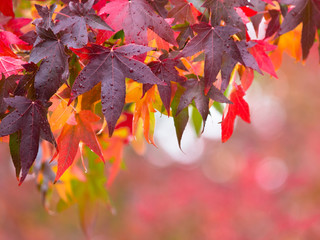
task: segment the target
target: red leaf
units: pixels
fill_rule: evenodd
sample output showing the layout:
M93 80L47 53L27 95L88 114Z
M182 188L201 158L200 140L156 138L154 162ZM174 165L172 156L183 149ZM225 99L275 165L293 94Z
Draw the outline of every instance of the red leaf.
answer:
M272 76L276 78L278 78L277 73L276 75L275 69L271 60L267 54L266 51L272 51L277 47L275 46L270 44L264 40L254 40L257 44L250 49L251 54L253 55L257 62L260 68L264 71L268 73Z
M246 91L251 85L253 81L254 77L254 73L252 69L241 66L238 70L240 76L241 84L243 88L244 91Z
M234 122L236 117L235 108L232 108L229 104L228 111L225 117L223 116L221 125L222 131L222 142L226 142L231 136L233 132L234 128Z
M245 94L245 93L241 85L234 88L233 88L233 89L230 95L230 99L233 103L234 104L229 104L227 109L227 113L223 116L221 125L222 131L222 142L226 142L231 136L233 132L234 128L234 123L236 116L240 117L245 121L249 123L250 123L250 116L249 107L247 103L243 98Z
M0 8L0 12L1 12L6 16L10 16L14 17L13 7L12 0L1 0Z
M23 70L22 64L23 64L27 63L19 59L8 56L1 56L0 59L0 74L2 73L7 77L13 74L15 74L19 72L21 70Z
M243 12L244 12L247 17L251 17L257 14L257 11L253 10L252 9L247 7L248 6L244 6L240 7Z

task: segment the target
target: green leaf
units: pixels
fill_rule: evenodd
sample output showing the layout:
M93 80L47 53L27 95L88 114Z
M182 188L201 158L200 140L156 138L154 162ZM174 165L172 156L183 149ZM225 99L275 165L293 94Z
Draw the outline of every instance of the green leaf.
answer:
M191 122L194 128L195 132L198 135L196 136L200 136L201 132L202 122L203 121L201 115L197 109L196 107L192 107L191 120Z

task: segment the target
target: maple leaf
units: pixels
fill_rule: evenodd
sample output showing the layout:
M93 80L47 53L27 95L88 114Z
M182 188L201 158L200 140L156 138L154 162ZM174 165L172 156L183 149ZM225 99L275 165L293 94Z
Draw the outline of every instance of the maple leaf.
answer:
M7 77L13 74L16 74L23 69L22 65L26 63L22 60L17 58L15 58L8 56L0 56L0 74L3 74Z
M20 78L17 86L14 92L14 95L17 96L23 96L28 93L29 90L33 91L33 89L34 88L30 87L33 83L34 82L35 74L37 73L38 67L36 64L32 63L28 63L23 65L22 65L25 70L26 71L24 75L20 76Z
M20 184L23 182L37 155L38 151L40 137L45 140L52 143L56 146L56 143L50 128L47 118L47 112L48 102L44 102L40 100L36 100L34 101L21 96L16 96L12 98L6 98L5 100L7 104L16 109L10 113L4 118L0 124L0 137L13 134L21 130L21 139L19 152L21 161L21 172Z
M251 54L253 55L256 60L258 64L261 69L262 70L268 73L272 76L276 78L278 78L274 68L273 64L271 60L267 54L266 51L271 51L275 49L277 47L273 45L268 43L266 40L254 40L255 43L258 43L250 49Z
M18 38L15 34L8 31L0 31L0 38L3 43L7 46L14 44L20 45L21 43L22 45L26 44L25 42Z
M125 100L125 78L127 77L141 83L160 84L165 84L153 74L149 67L148 67L143 63L129 57L134 56L153 50L151 49L153 48L131 44L111 49L94 44L89 47L84 48L88 50L89 62L76 78L72 88L70 102L71 102L78 96L88 91L101 81L101 93L102 111L108 124L109 134L111 136L117 121L118 120L123 108Z
M193 6L193 4L185 0L171 0L171 2L174 6L168 13L168 18L174 18L173 24L179 23L183 24L182 23L188 22L191 25L196 23L196 17L202 14Z
M86 24L93 28L108 31L113 31L113 29L103 20L96 14L92 7L94 0L90 0L84 3L76 3L71 1L67 7L63 8L60 12L62 14L57 14L55 20L59 20L54 28L54 34L66 29L64 38L69 38L69 41L67 41L67 46L74 48L81 48L88 44L88 34Z
M101 148L97 140L95 133L92 128L91 123L99 121L101 118L94 114L89 110L84 110L74 115L75 120L75 124L73 125L67 123L65 124L57 141L58 145L59 153L58 164L58 168L55 180L55 182L58 181L61 176L72 164L77 153L79 146L80 140L84 143L104 161L104 158L101 151ZM58 155L58 153L56 153L52 160Z
M64 47L64 39L60 39L50 28L46 29L41 27L37 27L38 38L30 55L29 61L32 62L37 63L42 60L38 71L35 77L34 88L35 86L37 98L47 100L53 95L66 80L68 78L69 74L68 56L65 52Z
M282 23L278 34L281 35L288 32L292 30L296 27L301 23L303 24L301 39L302 53L303 60L306 59L313 44L315 39L316 30L320 28L320 3L316 0L282 0L281 3L294 5L295 7L288 12L285 17Z
M166 41L176 46L176 42L174 36L173 31L170 26L163 18L156 14L149 4L144 0L133 0L129 1L125 0L113 0L108 3L99 11L99 15L102 14L109 14L108 19L111 26L117 31L123 29L125 34L126 40L127 42L132 43L132 42L143 45L147 44L147 27L153 31Z
M13 7L12 0L2 0L0 6L0 12L4 13L3 14L3 15L8 16L14 17Z
M232 39L228 39L225 44L226 44L226 53L224 53L222 58L221 75L222 80L221 87L221 91L225 91L229 84L230 78L233 70L235 66L238 62L242 64L244 66L251 69L255 70L261 74L262 74L261 70L260 70L258 62L255 60L254 56L249 53L249 52L256 44L255 42L251 41L248 42L244 41L233 41ZM248 51L247 47L251 49Z
M47 6L43 6L35 4L35 7L37 11L41 18L37 19L34 20L33 23L35 25L42 28L49 29L47 28L51 28L55 25L54 24L52 20L52 16L54 12L57 7L56 4L52 4L49 8Z
M4 114L7 109L8 105L4 99L9 97L14 91L17 86L17 85L16 81L20 79L21 76L13 75L12 75L7 78L5 78L4 74L2 74L2 78L0 82L0 115Z
M204 74L205 84L205 88L206 92L211 88L212 83L216 81L216 77L222 67L223 61L223 55L228 54L229 61L231 57L235 61L239 62L248 67L250 67L260 72L259 68L255 60L249 53L247 50L249 44L243 41L234 41L230 36L240 31L235 28L228 26L221 26L213 27L206 23L201 23L192 26L192 29L198 33L195 37L191 39L182 51L176 58L183 57L191 56L200 51L204 50L205 56ZM230 69L227 70L225 65L224 67L224 71L230 72ZM231 70L232 71L234 65Z
M148 65L151 69L154 74L161 80L167 84L168 85L162 86L164 85L158 85L158 89L160 96L161 99L167 111L168 115L170 114L170 110L171 94L172 93L171 88L171 81L174 82L184 82L185 78L179 75L178 71L174 68L179 64L179 60L169 59L163 59L160 57L159 61L154 61L149 63ZM144 87L144 93L148 90L153 86L149 84L145 84Z
M270 22L269 20L268 26L266 30L265 37L266 38L270 37L278 31L280 27L280 12L276 10L270 10L268 11L271 18Z
M222 20L228 25L239 28L242 32L246 32L246 27L242 19L239 15L235 9L236 7L251 6L252 6L249 1L245 0L206 0L204 4L202 6L210 9L212 13L211 21L211 25L214 26L218 26L221 24L221 20Z
M177 110L181 96L183 93L183 87L182 87L178 85L177 90L171 104L172 112L174 123L175 129L179 147L180 147L181 150L181 141L183 133L188 122L189 118L188 108L183 108L185 109L181 110L179 114L177 116Z
M152 87L142 98L137 100L135 104L135 107L133 119L133 135L136 136L139 131L137 131L139 126L142 126L140 125L142 122L143 134L147 142L156 146L154 142L153 136L155 123L154 112L156 112L154 108L153 104L155 100L155 87Z
M222 142L226 142L231 136L233 132L234 126L234 122L236 118L236 116L238 116L244 120L245 122L250 123L250 116L249 107L247 103L243 98L245 95L245 93L241 85L234 87L230 95L230 100L234 104L229 104L227 110L228 111L224 113L221 124L222 134Z
M3 27L4 29L13 33L18 36L20 36L24 34L21 32L21 28L25 26L31 22L33 20L29 18L11 18L8 22L3 25Z
M147 0L147 1L153 8L161 17L166 18L168 13L167 9L165 7L168 2L168 0Z
M200 77L200 80L191 78L185 82L180 84L187 90L181 96L179 104L177 108L176 115L178 115L182 110L186 108L194 101L195 105L202 117L204 126L206 120L209 113L209 98L215 101L223 103L231 103L224 95L219 89L212 85L206 96L205 93L205 86L204 79Z
M173 30L179 32L179 34L176 40L178 44L180 49L182 49L185 45L188 39L190 38L190 39L194 37L194 34L192 29L188 23L183 23L185 24L178 24L174 26L173 25Z

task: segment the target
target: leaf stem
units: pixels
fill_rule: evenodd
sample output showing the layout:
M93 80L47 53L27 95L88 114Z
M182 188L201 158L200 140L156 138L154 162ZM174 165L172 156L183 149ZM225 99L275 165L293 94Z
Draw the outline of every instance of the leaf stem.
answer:
M64 16L68 18L70 18L70 16L60 12L53 12L56 14Z
M57 93L55 93L56 96L66 103L69 103ZM70 105L74 112L75 111L77 114L77 111L75 107L71 105Z

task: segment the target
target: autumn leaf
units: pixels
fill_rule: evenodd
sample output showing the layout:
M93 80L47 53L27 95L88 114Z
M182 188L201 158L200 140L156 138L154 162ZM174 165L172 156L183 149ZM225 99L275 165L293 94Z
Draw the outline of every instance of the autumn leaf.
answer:
M236 27L239 29L243 32L245 32L246 28L241 17L242 16L239 16L235 8L238 7L248 6L252 6L249 1L245 0L206 0L203 5L203 7L209 8L212 12L211 23L212 26L219 26L222 20L228 25Z
M216 81L216 77L223 66L223 56L226 55L228 59L234 62L239 62L246 66L251 68L259 72L261 72L255 60L252 56L247 50L250 45L243 41L234 41L230 36L240 31L234 27L226 26L218 26L214 27L208 24L204 23L200 23L192 26L193 30L198 33L195 37L191 39L181 52L176 58L183 57L191 56L200 51L204 50L205 56L204 74L205 86L206 93L211 87L212 83ZM230 63L228 66L230 65L234 67L236 65ZM227 69L231 73L232 69Z
M276 78L278 78L277 73L276 75L275 69L272 62L270 58L266 52L269 51L273 51L277 47L273 45L264 40L254 40L255 43L258 43L250 49L251 54L254 56L261 70L262 70L268 73L272 76Z
M17 86L17 85L16 81L20 79L23 76L12 75L7 78L4 77L4 74L2 74L2 78L0 82L0 115L4 114L7 109L8 105L6 101L5 102L5 98L7 98L11 95L9 94L13 94L15 89Z
M155 145L153 137L155 123L154 112L156 112L153 106L153 104L155 100L155 87L152 87L142 98L136 101L134 113L133 118L133 135L135 136L137 133L137 129L140 122L139 120L141 120L143 128L143 134L147 142L152 144Z
M179 115L180 112L187 107L194 101L197 109L201 115L203 120L203 128L204 128L207 117L209 113L209 100L210 98L215 101L226 103L231 103L223 94L219 89L212 85L206 96L205 93L204 79L202 78L200 79L189 79L185 82L180 84L185 88L185 92L181 96L178 107L177 108L176 115Z
M149 28L162 38L171 44L176 45L176 42L174 38L173 32L170 26L163 18L156 14L148 3L144 0L134 0L130 1L124 0L113 0L108 3L99 11L99 15L104 14L109 14L108 18L108 22L112 28L118 31L123 29L124 31L127 43L134 43L143 45L147 45L147 29Z
M35 77L35 81L34 86L36 90L37 97L40 99L48 100L59 88L66 80L69 76L68 55L65 53L63 41L49 28L48 30L44 28L38 27L37 28L38 39L30 55L29 61L36 63L41 62L39 69Z
M183 24L183 23L187 22L191 25L195 24L197 21L197 16L201 15L201 14L193 5L193 4L185 0L171 0L171 2L174 6L168 13L168 18L174 18L173 24L179 23Z
M94 29L98 29L108 31L113 31L113 29L103 20L96 14L92 7L94 0L90 0L82 4L81 2L77 3L72 1L69 2L68 6L62 9L58 15L57 13L56 19L58 22L54 28L54 32L57 33L63 30L65 31L63 39L64 38L68 39L67 43L68 47L77 48L81 48L88 44L88 39L87 24Z
M50 142L56 146L56 143L50 128L47 118L47 108L48 103L38 100L34 101L21 96L16 96L12 98L6 98L5 100L7 104L15 109L4 118L0 124L0 137L13 134L17 132L21 131L21 139L19 152L21 160L21 172L20 184L23 182L37 155L38 151L40 137Z
M12 0L3 0L2 2L1 0L0 8L0 12L4 13L3 14L3 15L8 16L14 17L13 7Z
M101 89L102 111L108 124L109 135L111 136L114 130L115 125L121 114L124 105L126 88L125 83L125 78L128 77L138 82L142 83L157 84L164 85L165 83L155 76L150 69L142 62L130 58L131 56L135 56L152 50L152 48L133 44L129 44L118 48L113 48L111 49L96 45L92 45L86 48L89 52L90 60L88 64L80 73L73 85L71 94L70 103L78 96L88 91L101 81Z
M285 17L282 23L279 31L279 35L284 34L292 30L296 27L301 23L303 24L302 31L301 41L302 51L302 57L304 61L309 53L310 49L314 43L316 32L320 27L320 3L316 0L282 0L281 3L294 5L295 7L288 12Z
M241 85L236 85L233 89L230 95L230 101L234 104L229 104L228 107L223 116L221 124L222 134L222 142L226 142L231 136L233 132L234 126L234 122L236 118L236 116L238 116L244 120L245 122L250 123L250 115L248 103L242 98L246 95Z
M14 74L17 74L22 71L21 70L25 69L21 66L24 64L26 64L26 62L16 57L17 58L14 58L10 56L0 56L0 74L4 74L6 78L7 77Z
M91 123L101 120L99 117L88 110L83 110L82 112L76 113L74 117L76 121L71 124L66 123L63 128L61 133L57 141L58 145L59 153L56 153L52 160L59 154L58 163L58 168L55 180L55 182L58 181L61 176L72 164L79 148L80 140L84 143L104 161L100 146L97 140L95 133L92 128Z
M168 115L170 114L171 92L172 94L171 86L171 82L183 82L186 80L185 77L180 76L178 72L175 67L179 64L179 60L169 59L164 59L160 57L159 61L153 61L148 64L154 74L161 80L167 84L168 85L162 86L163 85L158 85L158 90L162 101L167 111ZM153 86L150 84L145 84L143 89L145 93L147 91Z

